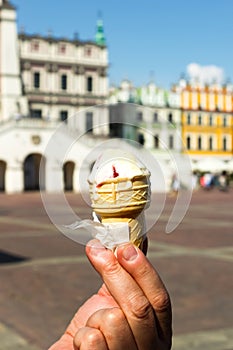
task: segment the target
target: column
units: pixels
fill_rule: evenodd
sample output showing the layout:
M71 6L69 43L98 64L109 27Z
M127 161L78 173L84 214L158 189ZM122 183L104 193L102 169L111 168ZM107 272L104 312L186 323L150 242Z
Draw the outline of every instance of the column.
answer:
M5 192L8 193L23 192L24 188L24 180L23 167L21 163L17 164L8 163L7 166L5 176Z

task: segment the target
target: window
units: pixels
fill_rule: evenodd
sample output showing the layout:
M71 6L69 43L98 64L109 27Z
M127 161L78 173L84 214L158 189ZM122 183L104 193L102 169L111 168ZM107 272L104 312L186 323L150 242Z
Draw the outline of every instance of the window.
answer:
M226 151L227 149L227 140L225 136L223 139L223 150Z
M141 112L137 112L137 121L141 122L143 119L143 113Z
M92 48L90 47L85 47L84 51L84 55L87 57L90 57L92 54Z
M67 75L66 74L62 74L61 77L61 89L63 90L67 90Z
M88 133L92 133L93 129L93 113L91 112L87 112L86 115L86 130Z
M65 54L66 52L66 44L62 43L60 43L58 48L58 52L61 54Z
M213 124L213 118L211 114L209 117L209 126L212 126Z
M124 133L123 132L125 128L125 124L123 123L110 123L109 127L110 131L110 137L112 137L123 138Z
M187 116L187 125L190 125L191 123L191 115L189 113Z
M223 116L223 127L226 127L227 125L227 116Z
M156 111L153 116L153 120L155 124L156 123L158 122L158 114Z
M158 149L159 147L159 137L160 136L156 135L154 137L154 148Z
M169 113L168 116L168 121L169 123L173 123L173 117L172 113Z
M191 139L189 135L186 139L186 146L189 151L191 148Z
M173 149L174 147L174 139L173 135L169 135L169 149Z
M60 120L63 121L67 121L68 116L68 112L66 110L62 110L61 112L60 110Z
M39 41L37 40L33 40L31 44L31 51L38 52L39 50Z
M86 89L88 92L92 92L93 90L93 78L90 76L87 77L86 85Z
M145 141L145 139L143 133L139 133L138 136L138 140L139 144L144 145Z
M42 118L42 111L39 109L33 109L35 110L31 110L31 118L40 119Z
M202 116L200 114L198 117L198 125L202 125Z
M211 136L209 139L209 150L213 150L213 140Z
M200 150L202 149L202 139L200 135L198 138L198 146L197 144L198 150Z
M33 83L34 88L39 89L40 87L40 73L38 72L34 72Z

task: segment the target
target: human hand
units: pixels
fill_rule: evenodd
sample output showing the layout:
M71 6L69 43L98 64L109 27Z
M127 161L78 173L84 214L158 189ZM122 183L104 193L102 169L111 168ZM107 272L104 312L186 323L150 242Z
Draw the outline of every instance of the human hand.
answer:
M143 253L131 243L117 247L116 257L113 252L104 248L96 241L91 241L86 250L87 255L95 269L99 272L105 284L105 293L114 299L118 305L113 305L109 308L99 309L88 318L85 327L79 329L74 340L74 350L86 350L90 349L95 350L115 350L127 348L131 350L137 349L144 350L167 350L171 348L171 338L172 334L171 325L171 308L169 296L158 274Z
M86 252L88 257L95 268L101 275L105 283L97 294L88 300L78 311L64 335L59 342L55 344L50 350L96 350L120 350L126 347L131 350L157 350L166 350L170 349L172 332L171 327L171 308L169 296L159 276L142 252L131 244L123 245L117 248L117 259L112 251L106 249L93 239L86 248Z

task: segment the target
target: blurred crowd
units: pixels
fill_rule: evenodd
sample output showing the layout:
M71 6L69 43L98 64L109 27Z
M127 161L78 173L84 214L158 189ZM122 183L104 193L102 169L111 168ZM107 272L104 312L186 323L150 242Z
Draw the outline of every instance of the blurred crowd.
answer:
M194 171L192 174L192 190L196 190L200 189L207 190L211 190L215 188L219 189L220 191L227 192L233 183L233 174L228 174L227 171L223 171L220 173L215 173L207 172L203 173ZM170 193L173 194L178 194L178 192L181 188L185 188L180 182L179 177L175 174L172 175L170 186Z
M214 188L218 188L220 191L224 191L225 192L229 190L230 182L230 175L226 172L228 171L223 171L219 174L214 174L210 172L207 172L203 174L199 174L195 172L193 174L193 190L195 190L199 188L201 188L205 190L210 190Z

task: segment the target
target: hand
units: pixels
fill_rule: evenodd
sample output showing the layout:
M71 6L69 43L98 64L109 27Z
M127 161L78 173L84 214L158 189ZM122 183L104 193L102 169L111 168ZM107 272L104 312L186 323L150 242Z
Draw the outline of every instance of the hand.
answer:
M142 252L131 244L123 245L117 248L117 259L111 251L104 248L95 240L90 242L86 249L87 255L93 265L102 277L105 283L99 292L85 303L78 311L60 342L56 343L58 347L52 347L51 350L86 350L90 349L107 350L116 350L126 348L133 350L157 350L166 350L170 349L172 332L171 327L171 308L169 296L159 276ZM74 340L72 339L76 333Z
M127 348L131 350L170 349L171 345L171 309L169 296L161 280L156 272L143 253L133 245L129 244L118 247L116 254L117 258L111 251L104 248L96 241L92 241L86 248L87 255L93 265L102 277L105 285L101 290L105 289L106 296L112 296L118 305L112 306L111 308L98 310L89 317L84 328L79 329L74 339L75 349L80 350L86 350L90 349L95 350L114 350Z

